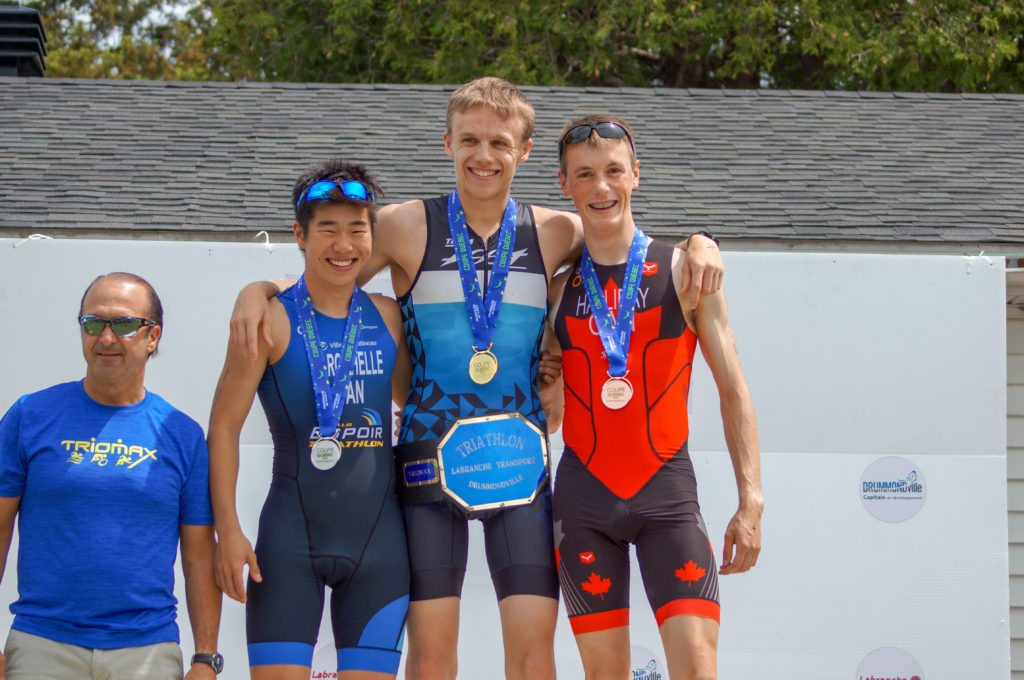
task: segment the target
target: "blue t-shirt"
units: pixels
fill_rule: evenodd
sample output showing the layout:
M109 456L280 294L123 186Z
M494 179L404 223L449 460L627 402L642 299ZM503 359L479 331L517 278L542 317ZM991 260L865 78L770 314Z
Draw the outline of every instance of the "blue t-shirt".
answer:
M112 408L91 400L80 381L61 384L20 398L0 421L0 497L21 497L19 512L18 600L11 605L15 629L62 642L90 648L112 649L179 640L173 584L180 525L212 525L213 519L208 490L208 452L201 427L151 391L137 404Z

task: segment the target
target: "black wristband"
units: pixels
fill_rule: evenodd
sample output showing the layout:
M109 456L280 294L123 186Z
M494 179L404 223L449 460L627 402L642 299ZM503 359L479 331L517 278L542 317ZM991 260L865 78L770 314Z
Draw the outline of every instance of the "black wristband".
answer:
M215 674L219 674L223 671L224 665L224 660L222 655L218 653L214 653L212 654L197 654L193 655L191 662L193 664L199 663L209 665L214 670Z
M686 241L686 246L688 250L690 241L694 235L700 235L705 237L713 241L717 247L720 245L718 238L717 238L710 233L706 231L699 231L694 234L688 237Z

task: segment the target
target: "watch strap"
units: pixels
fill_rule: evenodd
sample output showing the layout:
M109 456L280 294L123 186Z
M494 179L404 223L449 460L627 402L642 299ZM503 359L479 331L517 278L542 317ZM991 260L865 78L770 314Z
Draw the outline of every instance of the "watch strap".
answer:
M694 235L700 235L705 237L711 240L718 246L720 246L719 239L714 236L710 233L702 230L695 233L687 238L686 243L686 247L688 248L690 244L690 241Z
M208 665L214 670L215 674L221 673L224 667L224 660L222 655L218 653L208 653L204 654L198 653L193 655L191 662L193 664L199 663Z

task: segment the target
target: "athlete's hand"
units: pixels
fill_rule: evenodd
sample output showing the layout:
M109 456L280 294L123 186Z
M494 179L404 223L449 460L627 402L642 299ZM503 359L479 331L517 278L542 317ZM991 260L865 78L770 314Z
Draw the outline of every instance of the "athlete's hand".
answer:
M234 306L230 322L229 351L233 352L248 366L252 367L258 355L260 333L268 348L273 346L269 299L267 294L271 292L268 287L274 285L267 282L256 282L248 285L239 293Z
M249 568L249 576L258 583L262 580L256 557L250 542L241 531L230 531L222 534L218 532L218 539L216 552L215 573L216 583L225 594L242 603L246 603L246 595L243 577L243 567L247 564Z
M0 680L5 680L6 676L5 666L6 660L4 654L0 651Z
M210 664L197 663L192 665L184 677L184 680L216 680L216 674Z
M538 365L538 372L537 374L538 386L542 387L546 385L551 385L558 381L562 374L562 357L545 350L541 353Z
M724 269L720 251L714 241L702 235L694 234L690 239L683 265L681 285L679 294L680 298L688 294L689 309L696 309L701 296L716 292L721 288Z
M720 575L740 573L747 571L755 565L761 548L761 512L759 508L740 508L730 521L725 534L725 542Z

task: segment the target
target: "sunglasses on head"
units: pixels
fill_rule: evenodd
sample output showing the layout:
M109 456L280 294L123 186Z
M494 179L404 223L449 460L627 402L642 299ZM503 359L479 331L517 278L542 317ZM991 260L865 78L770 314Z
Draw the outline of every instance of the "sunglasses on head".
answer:
M635 147L631 137L624 127L610 121L601 122L593 122L577 125L569 129L562 137L559 144L559 162L561 162L565 147L569 145L587 140L594 131L603 139L618 139L625 138L635 154Z
M314 183L301 195L296 205L300 205L304 201L331 199L331 192L337 187L345 197L354 200L368 201L375 204L373 193L363 183L353 180L344 181L339 184L329 180L323 180Z
M101 336L108 323L114 335L118 337L133 337L142 327L158 325L154 322L144 318L130 316L110 318L89 314L82 314L77 318L83 332L89 335L96 336Z

